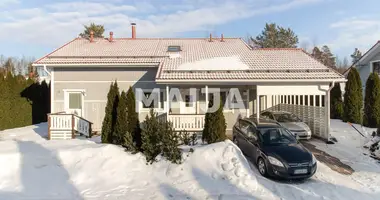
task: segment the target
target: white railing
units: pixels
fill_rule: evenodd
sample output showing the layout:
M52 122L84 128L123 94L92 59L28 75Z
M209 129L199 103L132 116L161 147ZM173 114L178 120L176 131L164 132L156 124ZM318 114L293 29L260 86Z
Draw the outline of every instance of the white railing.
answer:
M187 115L168 115L168 121L170 121L172 123L174 130L178 130L179 131L183 130L190 131L199 131L203 130L204 126L205 115L193 115L189 114Z
M74 130L78 132L78 133L86 136L89 137L91 136L91 122L88 121L78 116L74 115Z
M53 114L48 114L48 139L50 140L61 139L71 139L75 138L76 134L84 135L91 138L91 134L92 130L91 129L92 123L85 119L74 114L58 113L51 113Z
M50 122L50 126L49 124L51 130L58 130L62 131L67 130L72 130L72 115L70 114L53 114L49 115Z

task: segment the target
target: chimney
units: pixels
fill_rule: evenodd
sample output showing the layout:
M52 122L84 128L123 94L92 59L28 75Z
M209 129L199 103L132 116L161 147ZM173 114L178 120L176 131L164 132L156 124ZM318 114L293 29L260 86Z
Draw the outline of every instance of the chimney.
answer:
M210 42L212 42L212 34L210 32L209 41Z
M132 27L132 39L136 39L136 23L131 23Z
M92 30L90 33L90 42L93 42L94 38L94 32Z
M112 42L113 42L113 32L110 32L110 34L109 41Z
M224 34L221 34L221 40L219 41L224 42Z

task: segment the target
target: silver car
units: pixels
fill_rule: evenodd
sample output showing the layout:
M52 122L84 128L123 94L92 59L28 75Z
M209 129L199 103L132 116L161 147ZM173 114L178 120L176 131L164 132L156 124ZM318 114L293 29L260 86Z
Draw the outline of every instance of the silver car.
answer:
M301 139L310 139L311 137L311 131L308 125L305 123L294 114L286 111L265 111L260 114L262 118L266 118L274 120L278 122L284 127L291 131L294 135L296 135Z

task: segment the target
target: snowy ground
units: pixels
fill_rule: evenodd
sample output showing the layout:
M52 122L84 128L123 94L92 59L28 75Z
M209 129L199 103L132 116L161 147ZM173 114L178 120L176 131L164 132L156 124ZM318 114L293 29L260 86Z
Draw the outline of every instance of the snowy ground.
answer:
M335 146L326 147L320 143L318 148L326 148L330 151L337 151L336 155L350 162L357 172L350 176L340 175L321 163L314 177L306 181L293 183L274 181L261 177L255 167L250 164L235 145L228 141L211 145L197 146L193 153L184 153L184 163L180 165L174 165L163 160L151 165L146 165L145 159L141 154L132 155L117 146L96 143L92 141L81 139L66 141L47 141L40 136L46 135L46 124L27 127L0 132L0 178L0 199L50 199L145 199L216 199L220 200L233 199L287 199L291 200L328 199L334 200L345 199L380 199L380 173L379 169L380 165L360 153L361 149L348 142L344 144L344 140L350 141L361 136L355 138L353 129L346 128L344 132L340 132L342 138L338 137L339 143ZM346 125L335 120L332 124L334 131ZM183 150L188 152L188 147Z

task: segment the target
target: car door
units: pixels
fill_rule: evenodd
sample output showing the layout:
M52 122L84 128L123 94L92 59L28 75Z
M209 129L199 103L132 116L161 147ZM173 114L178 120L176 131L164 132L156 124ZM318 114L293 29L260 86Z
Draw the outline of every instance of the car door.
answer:
M247 131L249 127L250 123L248 121L241 119L239 121L239 128L237 132L236 137L239 147L244 153L247 153Z
M257 160L259 149L259 140L257 130L253 125L250 125L247 132L247 140L246 147L245 147L249 153L248 154L249 156L255 160Z

